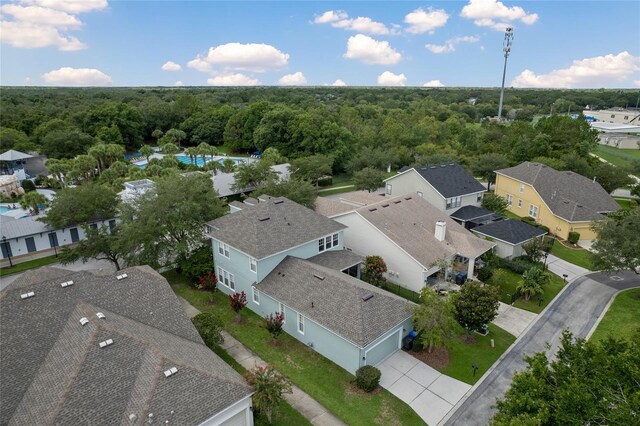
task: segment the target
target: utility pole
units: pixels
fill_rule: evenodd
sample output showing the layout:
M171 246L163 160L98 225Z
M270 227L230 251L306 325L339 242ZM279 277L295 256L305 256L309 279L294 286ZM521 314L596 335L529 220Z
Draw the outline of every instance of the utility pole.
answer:
M502 118L502 114L504 91L504 87L506 74L507 60L510 53L513 39L513 28L510 27L506 28L503 45L504 59L504 66L502 80L501 90L500 95L498 117L499 122Z

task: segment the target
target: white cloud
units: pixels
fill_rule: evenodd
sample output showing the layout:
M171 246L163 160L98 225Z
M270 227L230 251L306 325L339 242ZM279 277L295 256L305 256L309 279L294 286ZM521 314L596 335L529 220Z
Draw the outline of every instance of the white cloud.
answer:
M636 80L633 81L634 85L640 87L640 79Z
M234 42L209 48L207 56L198 55L194 60L188 62L188 66L203 72L211 71L213 66L218 66L228 70L263 72L283 68L288 65L289 54L284 53L270 45L264 44L253 44L255 43L243 44Z
M546 74L539 74L527 69L518 75L510 84L514 87L559 88L590 87L600 87L611 86L611 81L622 81L640 70L640 57L635 57L626 51L615 55L611 54L573 61L572 65L567 68L554 70Z
M340 79L336 79L331 85L332 86L340 87L347 86L346 82Z
M42 76L43 80L47 83L60 86L104 86L111 83L111 77L96 69L88 68L78 68L64 67L57 70L53 70L47 73Z
M0 21L0 35L2 42L17 48L40 48L50 46L56 46L59 50L66 51L72 51L84 49L87 46L74 37L61 34L55 27L45 26L18 21Z
M162 65L161 69L165 71L179 71L182 69L180 65L171 61L167 61L166 63Z
M181 81L179 80L175 82L174 85L174 86L179 87L185 86L183 85L185 84Z
M233 74L225 74L213 77L207 80L207 84L215 86L252 86L259 85L260 81L240 73Z
M65 12L45 8L37 6L29 6L25 7L15 4L5 4L0 9L4 13L12 16L17 21L27 22L33 24L38 24L48 26L66 28L78 28L82 26L82 22L74 16Z
M423 87L445 87L445 85L439 80L432 80L423 84Z
M298 86L306 84L307 82L306 78L302 72L297 72L295 73L286 75L279 79L278 83L282 85L287 85Z
M490 27L497 30L502 31L507 27L511 25L512 22L519 21L527 25L531 25L538 21L539 16L535 13L528 13L521 7L517 6L507 7L502 2L495 0L469 0L468 4L464 6L460 14L463 18L472 19L477 26Z
M377 84L383 86L405 86L407 78L404 74L397 75L388 71L386 71L377 77Z
M360 34L348 38L347 51L343 56L348 59L352 59L359 60L367 64L397 64L402 58L401 54L394 50L387 41L378 41L370 37Z
M354 19L346 19L334 22L330 25L334 27L363 33L379 35L387 35L392 32L382 23L374 21L368 17L358 17Z
M477 37L473 36L464 36L460 37L456 37L452 39L447 40L444 45L427 44L425 47L432 52L437 54L442 53L449 53L455 51L455 45L462 43L475 43L481 40Z
M432 34L438 28L443 26L447 23L449 16L445 10L429 8L426 10L419 8L405 16L404 22L408 25L407 32L417 34L427 33Z
M316 24L320 24L329 23L341 20L348 18L348 14L343 11L337 10L338 11L330 10L325 12L321 15L316 17L313 22Z
M75 14L105 9L108 5L108 0L21 0L21 3L26 4L31 4L50 9L58 10Z

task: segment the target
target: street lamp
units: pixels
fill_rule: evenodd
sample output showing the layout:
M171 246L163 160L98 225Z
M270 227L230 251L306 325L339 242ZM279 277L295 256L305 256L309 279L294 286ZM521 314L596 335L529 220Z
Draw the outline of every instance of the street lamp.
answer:
M544 256L544 260L543 271L546 270L546 262L549 255L549 253L545 252L543 256Z
M11 256L10 242L9 244L7 241L6 236L2 236L2 241L5 248L10 265L10 267L13 267Z

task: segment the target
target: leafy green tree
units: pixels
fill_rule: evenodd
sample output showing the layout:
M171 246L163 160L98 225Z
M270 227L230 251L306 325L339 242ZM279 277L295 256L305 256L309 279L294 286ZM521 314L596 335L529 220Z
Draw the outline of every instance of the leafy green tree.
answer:
M36 191L36 187L35 183L32 180L26 179L22 181L21 185L25 192L26 193L34 191Z
M314 156L303 157L296 159L291 162L291 172L294 177L309 181L317 185L318 179L324 176L331 175L333 162L333 158L323 155L312 155Z
M0 145L3 151L5 150L14 149L19 146L24 146L29 144L29 139L26 134L22 131L11 128L4 127L0 127Z
M348 160L347 166L347 170L354 173L365 168L372 168L378 170L386 170L387 166L396 164L397 160L391 152L385 150L372 148L366 146L362 148Z
M382 285L384 281L383 275L387 270L387 266L384 260L379 256L367 256L365 259L364 265L362 273L362 279L367 282L378 287Z
M45 164L47 169L49 173L53 175L60 184L63 189L65 186L65 181L64 179L71 169L73 165L71 160L65 159L56 159L52 158L46 160Z
M63 131L78 130L69 122L65 120L58 118L54 118L38 125L34 130L31 136L35 143L41 145L45 137L50 133L54 131L63 130Z
M622 188L630 184L634 183L634 179L629 175L629 171L611 164L601 162L595 166L593 172L597 182L609 193L612 193L615 189Z
M264 194L276 197L285 197L290 200L314 210L317 194L313 185L308 182L299 180L294 178L288 180L270 181L266 181L257 186L255 190L251 194L254 198Z
M123 139L119 129L114 123L109 126L104 126L99 129L96 134L96 139L100 141L105 144L111 144L124 145Z
M58 192L52 201L45 217L43 221L53 228L65 228L74 225L87 225L92 222L108 219L115 217L117 212L118 197L115 191L102 185L96 184L88 184L70 188L64 189Z
M223 140L224 130L228 120L234 114L235 110L230 105L225 105L221 107L209 109L204 111L198 112L190 116L180 124L180 129L186 132L189 140L191 144L198 144L204 142L218 146L223 144Z
M162 146L162 153L165 154L170 155L179 153L181 151L179 147L173 143L169 142L163 145Z
M95 158L89 155L78 155L73 161L72 171L83 181L86 182L90 181L93 177L95 173L96 168L98 167L98 163Z
M497 286L483 285L476 281L471 281L464 284L461 290L454 299L454 305L456 312L455 316L458 323L469 330L478 330L483 326L490 323L497 316L499 304L499 292Z
M545 253L550 252L553 244L555 240L549 238L546 242L544 238L535 238L522 245L523 249L528 257L534 262L540 262Z
M144 117L138 108L128 103L118 102L109 102L93 107L82 116L83 129L89 133L95 135L104 127L111 128L111 126L116 126L128 150L134 150L142 145L145 131Z
M605 221L596 223L593 228L598 234L592 246L593 252L594 266L599 269L609 271L614 271L624 269L634 270L639 274L640 258L640 206L632 209L626 214L618 218L610 218Z
M485 193L481 202L481 206L486 209L494 212L499 215L505 215L508 209L508 204L505 198L502 197L493 193Z
M383 180L384 178L384 173L378 170L368 167L354 173L353 178L355 189L360 190L366 190L370 193L384 186Z
M488 182L488 187L495 183L496 177L495 171L509 166L508 160L504 154L492 153L486 153L478 156L472 165L473 174L484 179Z
M151 134L152 137L156 139L156 143L158 143L160 139L164 134L164 132L160 129L156 128Z
M184 276L193 281L213 271L213 253L210 244L205 244L194 250L184 259L179 263L180 271Z
M282 155L281 155L277 148L270 147L265 149L261 156L260 161L272 165L283 164L288 160Z
M252 163L241 163L236 168L234 176L234 182L231 187L235 191L241 192L243 191L250 190L263 183L267 183L278 179L278 173L272 169L269 163L260 161Z
M83 224L83 229L87 238L79 240L73 247L68 246L64 246L59 256L60 261L63 265L75 262L79 260L85 262L90 259L103 260L111 262L117 270L121 269L125 260L131 249L131 243L130 236L123 232L117 224L111 231L108 226L100 226L94 229Z
M144 144L140 149L139 151L141 156L145 157L148 163L150 155L153 155L154 151L152 147L150 145Z
M205 343L209 346L216 346L222 344L224 341L224 337L222 336L223 324L222 320L217 317L213 312L204 312L193 317L192 321Z
M253 386L255 392L253 396L253 406L255 410L266 416L268 422L272 423L274 409L278 408L284 399L283 393L292 393L292 386L290 381L273 368L269 366L258 366L246 373L245 377L250 385Z
M638 423L638 411L640 404L640 333L636 333L630 341L611 339L599 342L588 342L583 339L574 339L570 332L564 331L560 346L554 357L541 352L525 357L527 368L515 374L510 388L502 399L497 402L497 413L491 421L491 426L530 425L629 425Z
M544 286L549 280L549 276L539 266L533 266L522 274L522 279L516 287L516 290L524 297L525 301L529 301L532 296L542 296L544 293Z
M94 142L93 137L77 130L57 130L49 133L42 139L42 153L50 158L72 158L85 153Z
M165 132L164 136L160 139L166 143L172 143L180 147L181 142L185 140L187 135L184 131L178 129L172 128Z
M420 293L420 304L414 308L413 326L418 335L418 339L423 345L428 347L428 351L431 352L434 346L449 346L451 342L456 336L458 328L455 318L455 309L451 301L447 298L443 298L437 295L434 291L425 286Z
M44 206L47 204L47 200L45 196L34 191L24 194L20 199L19 203L23 209L28 209L32 210L35 215L39 214L40 210L40 206Z
M253 134L253 138L256 148L263 152L262 159L264 159L266 153L270 148L278 150L288 151L294 148L290 146L290 135L288 129L289 123L295 114L288 106L278 106L273 109L265 113L261 119Z

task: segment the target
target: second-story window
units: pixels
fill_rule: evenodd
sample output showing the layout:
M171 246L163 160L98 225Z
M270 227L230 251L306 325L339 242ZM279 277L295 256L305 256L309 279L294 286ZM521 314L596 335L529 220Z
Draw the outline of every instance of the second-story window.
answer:
M322 252L331 248L334 247L338 246L339 242L339 235L340 234L336 233L323 238L318 239L318 246L319 252Z
M460 207L462 198L463 197L460 196L456 197L450 198L446 200L446 209Z
M524 188L525 188L524 184L520 184L520 190L519 188L520 193L523 193L524 192Z
M220 242L218 242L218 250L219 254L227 258L231 257L230 256L229 247L226 243Z
M255 273L256 271L257 273L257 263L256 259L252 258L249 259L250 266L250 270Z

